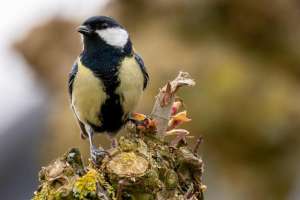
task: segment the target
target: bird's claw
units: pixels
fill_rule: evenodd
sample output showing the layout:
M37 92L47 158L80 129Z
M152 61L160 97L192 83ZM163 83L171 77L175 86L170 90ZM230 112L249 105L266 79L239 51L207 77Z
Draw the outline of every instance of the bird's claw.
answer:
M113 148L117 148L118 144L118 142L114 137L111 142L111 147Z
M105 157L106 156L110 154L102 148L97 148L94 146L91 147L91 153L90 151L92 162L96 165L100 165L100 164Z

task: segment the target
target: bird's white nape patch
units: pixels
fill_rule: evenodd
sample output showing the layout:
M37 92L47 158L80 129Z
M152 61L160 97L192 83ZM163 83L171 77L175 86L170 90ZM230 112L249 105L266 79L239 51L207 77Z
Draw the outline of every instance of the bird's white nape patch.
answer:
M119 27L112 27L114 28L109 28L101 30L97 30L96 33L108 44L112 46L119 47L119 48L123 48L126 44L128 40L128 36L129 38L127 31Z

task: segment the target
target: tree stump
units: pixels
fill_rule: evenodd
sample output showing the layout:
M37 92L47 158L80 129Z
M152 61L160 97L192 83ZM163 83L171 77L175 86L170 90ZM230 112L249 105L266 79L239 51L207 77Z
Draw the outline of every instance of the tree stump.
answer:
M180 72L178 76L172 81L166 84L158 93L150 118L141 114L135 114L136 122L127 124L127 134L119 138L117 147L107 150L109 155L97 163L89 162L88 166L84 166L79 150L75 148L70 150L48 166L42 168L39 174L40 186L34 194L33 200L119 200L123 199L142 200L204 200L203 192L207 187L202 183L203 163L201 158L198 154L198 148L201 141L192 150L188 145L189 131L182 129L176 129L177 125L191 120L186 115L186 111L180 112L180 105L182 105L182 100L178 100L175 95L178 88L185 85L190 86L194 85L194 82L186 72ZM176 137L169 142L165 139L171 135Z

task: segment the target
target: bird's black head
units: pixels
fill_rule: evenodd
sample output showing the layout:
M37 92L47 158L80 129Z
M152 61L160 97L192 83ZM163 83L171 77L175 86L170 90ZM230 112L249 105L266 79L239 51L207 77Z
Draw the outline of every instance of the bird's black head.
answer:
M128 32L117 22L113 19L109 17L103 16L93 16L95 17L91 17L85 21L82 25L78 27L78 32L82 34L83 36L84 49L93 48L97 48L107 46L119 49L122 49L126 47L130 41Z

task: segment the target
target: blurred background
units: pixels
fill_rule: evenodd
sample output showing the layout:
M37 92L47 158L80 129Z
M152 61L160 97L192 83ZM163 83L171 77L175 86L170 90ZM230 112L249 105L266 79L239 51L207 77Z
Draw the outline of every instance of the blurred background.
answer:
M83 1L77 0L26 0L22 1L10 0L2 3L0 15L1 26L0 31L0 187L1 199L23 200L30 198L37 187L39 169L72 147L79 147L87 156L88 144L80 139L79 132L69 106L67 90L67 79L70 68L81 49L80 35L74 29L86 18L93 15L109 15L121 22L129 31L136 48L146 63L151 79L150 86L136 111L149 113L159 87L176 76L179 70L188 71L197 81L196 87L183 90L179 94L185 101L186 106L193 121L184 126L195 135L201 135L205 138L200 150L205 162L204 182L208 187L205 199L240 200L300 200L300 25L300 4L298 0L263 0L259 1L245 0L90 0ZM107 145L108 141L105 137L97 136L98 142Z

